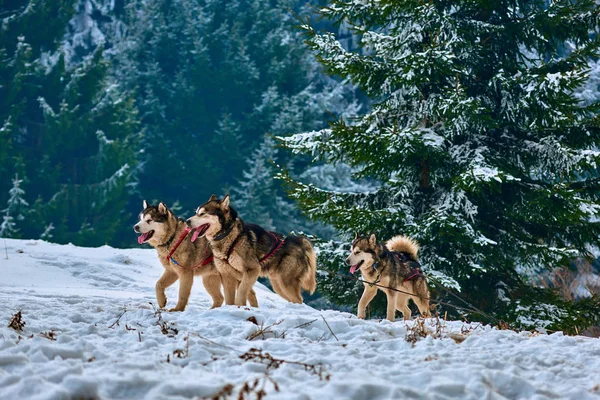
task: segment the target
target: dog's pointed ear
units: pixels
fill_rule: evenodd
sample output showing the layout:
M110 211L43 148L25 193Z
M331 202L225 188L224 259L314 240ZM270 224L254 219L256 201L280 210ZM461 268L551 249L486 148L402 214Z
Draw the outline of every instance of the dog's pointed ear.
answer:
M167 214L168 213L168 209L164 202L160 202L158 206L158 208L159 212L163 214Z
M143 200L143 209L149 208L148 207L148 202L145 200Z
M230 197L231 196L227 195L222 199L224 200L221 200L221 204L224 209L229 209L230 203Z
M209 201L217 200L217 196L214 194L213 193L209 199Z
M374 233L370 235L369 240L369 245L373 247L377 246L376 245L376 237Z

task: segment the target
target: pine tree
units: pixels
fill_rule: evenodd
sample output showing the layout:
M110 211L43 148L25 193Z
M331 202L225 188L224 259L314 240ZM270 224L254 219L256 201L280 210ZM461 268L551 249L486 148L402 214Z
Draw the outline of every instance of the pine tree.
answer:
M307 22L303 27L309 36L306 42L329 73L355 82L375 103L370 111L353 119L341 118L331 123L331 128L282 138L285 145L295 153L308 153L329 162L344 161L358 169L355 177L370 177L381 183L376 191L362 192L324 190L283 176L291 186L291 192L309 216L332 224L343 232L375 232L381 241L397 234L409 234L422 244L421 260L433 286L441 284L459 291L472 303L503 318L510 316L523 326L532 325L521 315L542 315L554 328L572 322L570 313L551 312L544 302L555 298L528 285L520 271L553 268L578 255L589 256L588 245L598 245L600 226L594 220L600 212L598 181L589 177L599 160L598 104L581 104L573 94L588 78L588 59L598 56L597 32L599 9L593 0L549 2L522 0L514 2L371 1L355 2L334 0L320 11L325 18L349 25L360 39L360 51L346 51L332 33L319 34ZM327 283L336 282L334 297L355 305L356 298L342 293L354 287L342 279L331 278ZM320 260L340 260L344 249L333 250ZM499 300L499 288L509 295L510 303ZM572 50L563 56L565 43L573 44ZM341 264L328 266L336 273Z
M15 177L12 181L13 186L10 190L7 206L2 212L4 213L2 225L0 227L0 237L8 237L15 238L19 237L19 229L16 223L20 223L25 220L25 215L27 212L27 208L29 205L24 198L25 193L21 186L23 179L19 179L18 175L15 175Z
M40 237L46 226L56 226L53 236L56 241L92 245L118 242L119 222L123 214L132 213L126 209L135 193L135 176L137 165L137 136L139 129L134 101L110 80L103 47L99 47L81 63L68 65L64 48L64 33L74 12L74 0L63 0L48 2L33 0L5 3L0 41L0 165L1 177L24 172L28 179L23 184L29 199L36 199L30 212L36 223L20 226L22 237ZM95 231L93 237L85 238L78 234L84 222L90 223ZM5 201L10 182L0 179L0 203Z
M17 237L18 233L18 230L14 221L14 218L6 211L3 217L2 223L0 225L0 237L5 238L10 238Z
M260 146L247 158L247 168L243 174L244 179L240 181L238 185L232 188L232 194L235 202L235 206L241 216L245 221L261 225L265 229L288 233L293 230L303 229L296 223L300 218L293 204L284 198L284 194L279 181L272 179L276 172L274 164L276 160L277 152L273 138L266 135Z
M248 155L257 148L266 133L285 134L304 129L317 129L326 125L325 99L336 98L338 103L349 94L344 85L319 75L319 67L302 42L302 36L294 27L296 21L287 7L298 10L304 2L292 0L276 0L266 3L260 0L237 0L228 2L173 0L132 1L127 7L128 37L116 48L114 75L135 93L143 123L146 128L143 157L144 167L140 177L140 188L148 198L157 198L172 204L178 199L186 210L197 206L199 200L237 184L242 177Z

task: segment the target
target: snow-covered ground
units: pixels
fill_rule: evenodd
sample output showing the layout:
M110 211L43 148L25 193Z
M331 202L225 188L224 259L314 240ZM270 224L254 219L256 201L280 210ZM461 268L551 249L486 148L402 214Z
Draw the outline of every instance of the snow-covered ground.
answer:
M195 284L187 311L182 313L155 313L154 285L163 270L152 250L119 250L108 247L93 249L37 241L6 240L8 259L5 259L4 239L0 241L0 399L183 399L183 398L237 398L241 389L251 399L263 388L267 399L600 399L600 339L521 333L448 321L435 339L432 335L407 342L415 331L413 322L359 321L354 315L290 304L257 284L259 309L228 306L209 311L210 300L201 284ZM21 333L7 326L13 315L21 310L25 324ZM436 325L432 319L424 325L436 337ZM168 291L170 305L176 300L176 285Z

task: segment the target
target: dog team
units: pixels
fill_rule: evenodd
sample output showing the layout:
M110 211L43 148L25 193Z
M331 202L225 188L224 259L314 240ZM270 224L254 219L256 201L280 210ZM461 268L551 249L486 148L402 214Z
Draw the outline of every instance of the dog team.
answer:
M220 200L213 194L208 201L197 208L195 215L186 220L178 217L162 202L157 205L150 205L145 201L134 231L139 234L138 244L147 243L155 249L164 268L164 272L156 284L156 295L159 308L165 308L167 301L165 290L179 279L179 294L176 306L168 311L182 311L186 308L195 276L201 276L203 285L212 299L212 309L223 304L258 307L257 297L253 287L259 276L268 277L274 291L289 302L303 303L302 289L312 294L316 288L316 253L310 241L305 237L293 235L286 236L243 221L231 205L229 194ZM358 305L358 317L365 319L366 308L379 290L383 291L387 298L387 319L394 322L396 309L401 311L405 320L412 316L407 300L412 299L423 316L429 316L429 292L418 262L418 244L406 236L396 236L383 244L377 242L374 234L367 237L357 234L351 245L350 254L346 260L352 274L359 270L363 278L364 290Z

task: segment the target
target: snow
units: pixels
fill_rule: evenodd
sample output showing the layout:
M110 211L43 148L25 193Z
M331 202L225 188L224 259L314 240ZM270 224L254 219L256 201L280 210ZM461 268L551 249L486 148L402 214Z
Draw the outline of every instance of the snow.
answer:
M237 398L245 382L249 382L246 398L255 398L256 391L263 387L268 399L381 399L404 398L427 399L491 399L600 398L600 339L510 331L455 321L441 322L431 319L424 321L428 336L408 340L417 330L418 322L359 321L353 314L288 303L261 285L255 286L261 308L227 306L209 311L210 300L200 284L195 284L187 311L180 313L154 312L154 285L162 270L154 251L144 249L82 248L39 241L1 240L2 253L0 259L2 307L0 333L0 398L55 399L88 398L117 399L177 399L211 397L230 390L231 394L221 398ZM20 333L7 326L11 316L21 310L25 325ZM169 305L174 302L177 292L175 287L168 289ZM269 327L264 335L256 334L259 326ZM251 385L256 378L259 386L252 393Z

